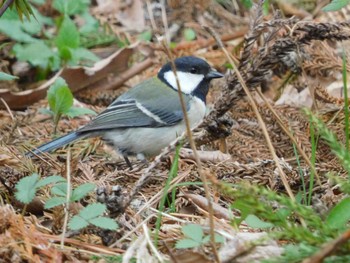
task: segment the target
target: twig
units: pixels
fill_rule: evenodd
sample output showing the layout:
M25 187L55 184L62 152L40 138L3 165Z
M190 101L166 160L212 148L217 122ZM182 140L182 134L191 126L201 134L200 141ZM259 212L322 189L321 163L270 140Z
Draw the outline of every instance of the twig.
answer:
M158 30L154 17L153 11L151 7L150 1L148 0L146 0L146 4L148 13L150 18L151 25L153 30L156 31Z
M91 88L83 89L78 91L78 95L81 92L85 92L86 90L93 91L95 90L99 92L102 90L108 90L115 89L120 86L128 80L139 73L152 66L153 62L152 58L147 58L147 59L141 62L136 64L124 72L106 82L105 79L99 81L95 83L94 84Z
M8 105L4 99L2 98L0 98L0 99L4 105L6 109L10 115L11 119L15 121L15 119ZM19 135L23 136L23 135L19 127L17 127L17 128Z
M286 178L286 176L279 162L278 157L273 146L270 138L265 124L259 112L256 104L254 99L251 94L245 82L230 56L227 50L223 45L216 33L212 28L205 27L216 39L219 45L224 52L227 58L231 64L238 79L249 100L263 133L267 143L269 149L274 160L285 188L288 194L292 200L296 200L293 193Z
M66 198L66 202L64 208L64 210L65 214L63 227L61 237L61 243L60 241L61 249L65 248L64 247L64 243L67 226L68 222L69 212L70 196L71 188L71 171L70 166L71 154L70 149L68 149L67 154L66 171L67 189Z
M216 42L214 38L209 38L211 39L199 39L195 41L185 42L180 42L174 49L174 51L186 50L192 47L200 48L204 48L212 45L216 43ZM247 27L245 27L237 31L229 34L225 34L221 36L221 40L224 42L233 40L244 36L247 31Z
M215 233L214 214L213 207L209 190L208 183L206 176L204 173L201 161L200 160L192 133L191 128L187 114L187 112L178 77L175 64L170 51L168 47L165 44L164 47L170 60L173 72L175 76L178 93L184 117L184 121L186 125L186 134L194 155L195 160L198 168L198 172L203 183L203 186L208 204L209 223L210 229L209 234L210 232L210 237L211 245L216 262L220 262L220 258L219 258L215 243Z
M95 255L99 254L116 255L116 253L120 253L121 254L125 253L125 250L117 248L113 248L95 244L89 244L85 242L87 241L80 241L76 239L69 238L65 238L65 243L67 243L73 245L78 248L74 248L73 246L67 246L66 245L65 250L69 250L73 251L82 252L84 251L86 253ZM41 231L40 236L45 238L49 240L50 244L55 245L55 241L57 243L61 241L61 237L59 237L55 235L43 233Z
M0 9L0 17L4 14L7 9L14 1L15 0L8 0L4 3L3 4Z
M165 7L165 0L161 0L161 10L163 25L164 25L165 37L167 44L168 45L170 45L170 40L171 42L169 31L168 23Z
M146 224L145 223L142 225L144 234L147 241L151 249L156 256L160 262L164 262L163 258L162 257L154 245L150 238Z
M321 249L312 256L302 261L302 263L319 263L323 262L326 257L330 255L338 248L345 243L350 239L350 229L348 229L348 230L341 235L341 236L334 240L328 243Z
M261 91L262 90L257 89L257 92L261 98L262 98L266 105L275 117L278 123L287 136L291 139L294 145L295 145L299 152L302 156L307 164L308 164L310 168L314 173L316 177L317 181L317 182L321 187L321 182L318 174L315 168L311 163L305 152L300 146L298 142L297 142L295 138L285 126L275 110L274 110Z

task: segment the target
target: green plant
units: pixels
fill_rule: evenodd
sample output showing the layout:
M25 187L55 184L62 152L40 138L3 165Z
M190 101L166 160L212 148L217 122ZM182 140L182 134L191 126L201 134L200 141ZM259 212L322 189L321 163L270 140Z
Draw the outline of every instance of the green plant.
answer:
M323 8L322 10L327 12L330 11L337 11L344 7L350 3L350 0L332 0L329 4L324 7Z
M29 204L34 198L37 191L46 185L53 184L51 191L52 197L46 201L45 206L46 209L50 209L54 207L66 204L67 202L71 203L79 201L83 198L90 192L94 190L95 185L91 183L85 183L70 191L69 195L69 200L67 200L67 183L65 178L56 175L41 179L37 173L33 173L32 175L22 178L15 186L16 190L15 196L17 200L25 204ZM98 203L99 204L90 204L81 210L78 215L73 216L69 222L69 227L73 230L79 230L91 224L106 229L113 230L117 229L117 224L113 219L102 216L106 209L106 205Z
M210 236L208 235L204 235L204 232L201 226L196 224L190 224L182 227L182 233L184 234L185 238L177 241L175 247L178 249L195 248L200 247L209 243L210 241ZM224 239L221 235L215 234L215 242L219 243L223 243Z
M233 186L220 184L220 190L231 198L235 200L232 204L232 208L240 211L241 217L236 218L232 221L234 225L238 225L244 220L249 226L259 228L266 228L269 232L271 236L277 239L288 240L294 244L286 246L285 251L281 258L274 261L269 259L269 262L300 262L303 258L308 257L315 253L323 247L325 243L328 243L342 235L348 228L348 224L350 220L350 198L346 197L333 207L326 216L316 213L311 207L300 202L301 198L300 195L295 202L286 196L278 194L266 188L244 183ZM333 152L339 159L350 176L350 155L346 148L342 144L337 141L335 134L328 129L325 124L308 110L304 110L314 128L314 138L318 133L324 141L325 140ZM345 243L343 246L338 248L337 256L329 257L326 262L346 262L350 257L349 251L350 247L350 243ZM350 193L350 183L349 179L341 178L330 173L329 178L340 185L341 190L345 193Z
M51 189L51 191L52 197L46 201L45 206L46 209L50 209L56 206L62 205L66 203L67 199L67 183L64 178L64 182L54 185ZM72 203L80 200L85 197L88 193L94 190L95 186L94 184L90 183L85 183L72 190L69 196L70 197L68 201Z
M86 227L90 224L104 229L115 230L119 227L118 226L116 222L112 219L107 217L104 217L103 214L106 210L107 209L105 204L97 203L93 204L91 204L82 209L79 213L79 214L72 217L69 223L69 228L73 230L79 230Z
M245 8L249 9L253 7L254 1L252 0L242 0L240 1ZM270 1L269 0L265 0L263 4L263 10L264 14L268 14L270 3Z
M23 178L17 183L15 187L16 191L15 196L17 200L25 204L29 204L34 198L37 191L41 188L47 185L56 183L61 182L65 180L63 177L54 175L41 179L39 175L36 172L31 175Z
M56 133L58 123L63 114L72 118L82 115L87 114L97 115L95 112L87 108L77 107L73 107L73 96L67 84L63 78L58 77L54 83L50 87L47 93L47 97L49 105L49 110L45 109L41 109L41 112L47 114L52 115L55 126L54 127L54 133Z
M36 76L38 80L45 79L52 72L56 71L63 66L90 65L100 59L84 47L91 47L95 44L111 43L117 42L117 38L112 34L107 32L101 28L98 22L89 12L90 0L78 0L74 1L64 0L53 0L52 7L58 11L59 16L54 19L41 15L39 11L34 7L30 6L36 19L29 20L29 18L21 20L21 16L14 10L8 8L0 20L0 32L6 35L17 43L13 46L12 52L16 56L17 60L27 62L37 69ZM85 23L78 28L75 23L71 18L72 16L81 18ZM44 4L42 3L36 3L36 5ZM94 36L92 40L90 36Z
M0 81L6 81L18 79L18 77L2 72L0 72Z
M29 20L31 15L34 16L33 11L30 5L27 0L15 0L11 2L12 1L8 0L6 1L2 1L1 7L3 8L5 6L6 8L0 14L0 18L3 14L3 13L8 7L13 8L13 6L16 10L18 14L20 19L23 20L23 15ZM10 6L7 5L10 3L10 5Z
M342 60L342 75L343 83L344 89L343 87L344 97L344 106L345 126L345 130L346 146L346 150L349 151L349 139L350 133L349 114L349 109L348 92L347 77L347 73L346 64L347 64L345 51L343 49Z
M161 214L165 209L165 204L167 199L168 193L168 189L169 191L171 181L177 176L178 169L179 153L181 148L181 144L176 147L173 164L172 165L166 182L165 185L162 197L159 204L159 208L158 208L160 212L158 215L155 230L156 228L155 235L155 244L157 244L158 240L158 233L160 228L162 216ZM172 200L170 203L170 207L171 205L173 212L175 209L175 202L174 204L175 198L175 193L176 189L173 189L172 194Z
M78 215L73 216L70 220L68 224L69 228L73 230L79 230L86 227L90 224L106 229L112 230L116 230L118 226L113 219L101 216L107 209L105 204L95 203L96 204L91 204L85 207L80 211ZM68 187L67 182L63 182L53 186L51 189L51 193L53 197L45 202L45 208L48 209L58 206L63 205L67 203L71 203L79 201L95 188L95 185L91 183L86 183L79 186L76 189L70 190L70 193L67 192ZM67 200L67 196L70 198Z
M187 29L184 29L183 34L186 41L191 41L195 39L196 37L196 33L193 29L189 28L185 28Z
M315 131L313 123L310 123L310 131L311 149L311 164L314 168L315 167L316 161L317 143L318 140L317 139L315 135ZM310 205L311 205L313 190L315 174L314 173L314 169L311 169L310 173L309 188L309 192L307 200L307 204Z

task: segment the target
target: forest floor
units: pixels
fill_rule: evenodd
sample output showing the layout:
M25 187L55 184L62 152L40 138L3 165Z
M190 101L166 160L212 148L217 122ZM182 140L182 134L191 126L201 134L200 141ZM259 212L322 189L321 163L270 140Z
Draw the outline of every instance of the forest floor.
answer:
M87 6L88 13L98 22L104 36L83 35L79 41L101 59L88 71L86 66L60 67L38 80L43 72L11 49L22 41L3 31L0 17L0 41L6 44L1 50L2 71L18 76L16 80L0 82L0 178L1 182L0 231L0 262L192 262L302 262L321 262L326 256L330 262L348 262L349 234L345 227L349 219L348 180L349 165L348 142L349 116L345 106L343 77L350 71L347 42L350 37L350 25L346 9L336 12L323 12L321 3L309 1L311 6L294 6L287 1L248 9L236 1L176 1L134 1L124 4L113 1ZM92 117L87 115L71 118L64 116L59 120L55 136L52 116L46 114L48 106L46 92L59 75L65 79L74 96L74 106L89 108L99 113L118 96L134 85L156 74L160 67L170 59L167 50L175 57L191 55L206 59L210 65L225 74L224 78L214 81L208 96L208 116L193 133L199 157L191 150L187 139L177 155L174 146L168 147L158 156L145 163L132 158L133 169L129 169L123 158L98 138L83 140L54 152L32 158L24 157L25 152L86 124ZM57 181L40 187L38 182L53 175L64 177L73 189L92 182L96 189L76 200L49 209L43 205L54 197L68 197L57 193ZM96 225L87 220L88 226L74 231L65 223L87 206L103 202L107 208L103 215L118 223L118 230L105 229L102 221ZM35 6L42 16L56 18L61 15L48 3ZM18 187L19 180L37 173L41 179L32 180L31 190ZM36 196L28 204L18 201L20 191ZM69 14L79 28L84 15ZM242 79L238 78L232 63L236 66ZM54 26L45 25L46 33Z

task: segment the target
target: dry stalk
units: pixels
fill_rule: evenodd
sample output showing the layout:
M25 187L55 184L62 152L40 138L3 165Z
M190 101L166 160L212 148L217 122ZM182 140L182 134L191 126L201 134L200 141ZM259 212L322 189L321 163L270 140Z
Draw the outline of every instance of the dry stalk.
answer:
M320 250L312 256L302 261L302 263L319 263L324 262L324 259L333 253L341 246L349 241L350 237L350 230L346 230L343 234L336 239L331 241L328 243Z
M212 250L216 262L221 262L216 248L215 237L214 213L207 179L203 169L203 167L199 157L193 137L189 121L185 104L182 93L180 84L177 73L176 66L173 59L170 51L165 44L164 47L170 60L173 72L175 76L178 93L180 100L182 110L184 115L184 119L186 126L186 134L194 155L198 170L198 173L203 183L203 186L206 198L208 202L208 208L209 230L210 238Z
M305 152L301 147L299 143L298 143L293 135L285 126L283 122L277 113L266 99L260 89L256 89L257 92L261 98L262 98L266 105L275 117L278 123L282 129L285 133L290 139L296 147L297 149L311 169L315 175L317 180L317 182L321 187L321 182L318 174Z
M4 99L2 98L0 98L1 101L4 105L10 116L13 121L15 121L15 119L8 105ZM20 136L24 136L23 135L19 127L17 127L18 132Z
M216 33L212 28L207 28L210 33L215 37L220 47L224 52L228 60L232 65L238 79L238 80L246 94L248 98L259 123L267 143L269 149L274 160L284 186L290 198L294 201L295 199L294 195L287 180L286 176L280 164L279 159L272 144L271 140L266 127L265 123L262 118L255 101L248 88L243 78L232 60L230 55L227 50L223 45Z
M159 262L164 262L163 258L158 251L152 241L149 235L148 230L148 229L145 223L143 224L142 225L143 231L148 244L153 252L156 256L158 258Z
M64 207L64 211L65 215L64 218L64 222L61 236L61 240L60 245L62 250L64 248L64 244L65 236L67 228L69 213L70 196L71 190L71 163L70 165L71 157L71 153L69 149L68 149L67 153L66 170L67 189L66 198L66 202Z

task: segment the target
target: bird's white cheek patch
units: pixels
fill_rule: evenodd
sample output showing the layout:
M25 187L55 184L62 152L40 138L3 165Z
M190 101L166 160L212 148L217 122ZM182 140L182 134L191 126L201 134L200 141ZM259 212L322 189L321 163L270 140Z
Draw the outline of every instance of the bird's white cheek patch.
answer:
M186 94L191 94L196 88L199 84L204 78L204 75L199 74L195 74L183 72L178 71L177 74L182 92ZM176 79L175 75L173 71L169 71L164 74L165 79L173 88L178 89L177 86Z

